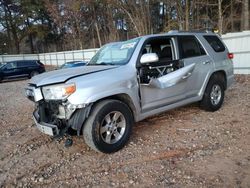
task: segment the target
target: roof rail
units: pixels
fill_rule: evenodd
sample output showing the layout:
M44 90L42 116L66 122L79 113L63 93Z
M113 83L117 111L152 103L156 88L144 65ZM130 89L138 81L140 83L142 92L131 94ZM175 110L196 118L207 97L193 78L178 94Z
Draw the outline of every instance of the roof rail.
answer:
M186 31L180 30L182 31L176 30L171 30L167 32L170 33L214 33L212 31L208 30L192 30Z
M180 31L178 30L172 30L168 31L168 33L178 33Z

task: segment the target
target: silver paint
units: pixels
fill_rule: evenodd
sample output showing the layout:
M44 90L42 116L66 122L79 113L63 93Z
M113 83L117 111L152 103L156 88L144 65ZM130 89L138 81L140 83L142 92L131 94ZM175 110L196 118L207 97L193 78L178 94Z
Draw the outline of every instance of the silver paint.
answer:
M139 121L150 116L184 105L201 100L207 84L212 74L217 71L224 71L226 74L228 88L233 82L233 68L232 61L227 58L228 49L227 49L222 53L216 53L210 46L203 37L203 35L214 35L211 33L182 33L174 32L157 35L149 35L141 37L131 58L128 64L119 66L87 66L80 68L76 68L59 70L35 76L30 82L40 88L46 85L60 83L75 83L77 88L75 92L67 98L69 104L76 105L86 105L107 97L111 97L115 95L125 95L129 97L134 107L134 113L135 121ZM163 76L151 81L149 84L142 84L138 82L137 62L139 60L141 49L145 41L152 37L158 37L167 36L172 37L171 42L173 46L174 55L174 59L179 59L178 47L176 38L175 37L180 35L193 35L200 41L206 52L206 55L195 57L182 59L184 63L184 67L179 69L176 71Z

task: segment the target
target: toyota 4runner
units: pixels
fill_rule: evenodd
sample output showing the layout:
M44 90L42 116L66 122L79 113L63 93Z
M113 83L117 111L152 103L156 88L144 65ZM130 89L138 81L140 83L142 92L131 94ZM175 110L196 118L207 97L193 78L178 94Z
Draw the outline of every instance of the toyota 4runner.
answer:
M107 153L115 152L123 147L128 140L134 123L153 115L191 103L199 101L202 108L208 111L217 111L221 106L224 99L224 92L233 83L233 66L232 62L233 54L228 52L226 47L218 36L211 32L183 32L174 31L164 34L143 36L123 42L110 43L102 47L85 67L53 71L33 77L26 89L26 94L28 98L35 102L35 109L33 117L38 129L44 133L52 136L63 135L69 128L77 131L78 136L82 133L85 141L90 147L97 151Z

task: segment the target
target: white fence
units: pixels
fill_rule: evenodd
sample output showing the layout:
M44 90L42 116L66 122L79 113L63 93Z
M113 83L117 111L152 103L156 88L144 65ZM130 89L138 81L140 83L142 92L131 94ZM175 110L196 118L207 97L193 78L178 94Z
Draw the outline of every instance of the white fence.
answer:
M0 62L5 62L19 60L39 60L46 65L50 65L59 66L66 62L70 61L74 61L83 60L89 61L97 51L99 49L89 49L87 50L68 51L60 52L47 53L35 54L28 54L8 55L1 55L0 58Z
M234 53L234 60L233 58L234 66L234 73L237 74L250 74L250 31L242 31L244 32L232 33L228 33L222 36L222 38L224 42L228 48L230 52Z
M234 58L233 60L234 64L235 74L250 74L250 31L242 31L244 32L234 33L230 33L223 35L222 34L222 39L229 49L230 52L234 53ZM43 63L46 65L51 65L58 66L68 61L83 60L90 60L97 51L99 49L89 49L87 50L68 51L60 52L47 53L37 54L29 54L7 55L1 55L0 58L0 62L4 62L16 60L34 59L38 59Z

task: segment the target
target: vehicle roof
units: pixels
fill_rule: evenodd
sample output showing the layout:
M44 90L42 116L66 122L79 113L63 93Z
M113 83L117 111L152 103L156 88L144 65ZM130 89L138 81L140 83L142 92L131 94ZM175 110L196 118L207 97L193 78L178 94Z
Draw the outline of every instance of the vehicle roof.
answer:
M12 60L14 61L9 61L5 63L18 62L29 62L40 61L38 60Z
M171 30L171 31L164 33L156 34L152 34L139 37L142 38L148 38L153 37L168 36L178 36L193 35L213 35L217 36L217 34L211 31L185 31Z

